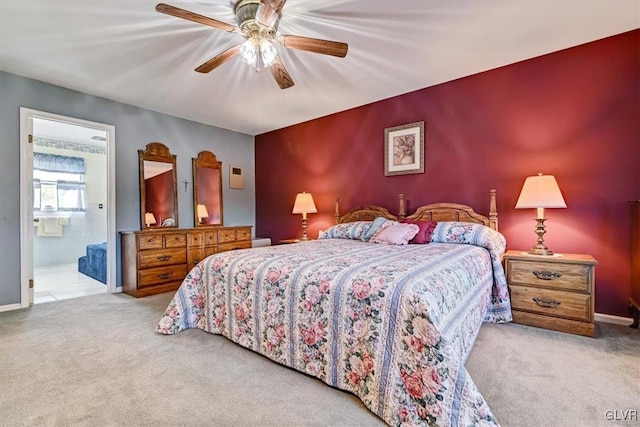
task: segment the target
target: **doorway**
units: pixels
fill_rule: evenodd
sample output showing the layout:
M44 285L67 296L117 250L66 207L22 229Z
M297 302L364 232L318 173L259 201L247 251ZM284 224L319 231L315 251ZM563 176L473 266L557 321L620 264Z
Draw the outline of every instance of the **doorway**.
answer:
M99 293L116 291L115 280L115 126L21 108L21 307L47 302Z

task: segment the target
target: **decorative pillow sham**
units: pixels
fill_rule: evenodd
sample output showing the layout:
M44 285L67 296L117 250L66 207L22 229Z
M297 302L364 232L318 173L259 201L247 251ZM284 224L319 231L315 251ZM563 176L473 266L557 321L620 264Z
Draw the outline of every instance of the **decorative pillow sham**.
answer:
M318 239L325 239L336 238L358 240L366 241L365 236L372 224L372 221L358 221L354 222L337 224L324 231L319 235Z
M437 224L437 222L429 220L418 220L404 219L401 223L414 224L419 227L419 231L414 238L409 241L410 244L426 244L430 242L432 234Z
M420 230L418 226L414 224L404 224L393 221L388 221L389 224L380 229L368 242L374 243L396 245L406 245Z
M383 217L378 217L373 220L373 221L369 229L365 235L364 238L365 241L369 241L378 231L386 225L389 225L395 222L391 221Z

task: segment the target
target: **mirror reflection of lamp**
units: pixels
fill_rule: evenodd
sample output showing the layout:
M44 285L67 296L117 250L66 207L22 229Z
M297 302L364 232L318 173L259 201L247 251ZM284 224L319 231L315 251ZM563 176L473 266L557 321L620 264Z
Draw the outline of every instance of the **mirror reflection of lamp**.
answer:
M199 223L203 223L204 219L209 217L209 215L205 205L203 204L197 204L197 215L199 222Z
M297 194L294 205L292 213L295 214L302 214L302 222L303 236L298 240L304 241L311 239L307 236L307 213L317 213L317 209L311 194L309 193L303 192Z
M154 213L146 212L144 216L145 218L145 223L147 227L149 227L153 224L156 224L156 220L153 214Z

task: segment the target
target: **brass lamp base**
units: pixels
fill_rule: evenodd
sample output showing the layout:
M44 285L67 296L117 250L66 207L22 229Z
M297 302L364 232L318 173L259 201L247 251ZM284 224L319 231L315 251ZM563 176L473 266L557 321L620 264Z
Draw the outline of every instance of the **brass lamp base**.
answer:
M541 256L551 256L555 253L553 251L549 249L545 246L541 248L536 245L527 252L529 254Z
M297 240L302 241L306 241L311 240L307 235L307 223L306 214L304 214L302 220L302 225L303 235Z
M526 253L539 256L551 256L555 253L544 245L543 237L546 232L544 222L547 218L536 218L537 223L535 232L538 236L537 243L538 244L533 247Z

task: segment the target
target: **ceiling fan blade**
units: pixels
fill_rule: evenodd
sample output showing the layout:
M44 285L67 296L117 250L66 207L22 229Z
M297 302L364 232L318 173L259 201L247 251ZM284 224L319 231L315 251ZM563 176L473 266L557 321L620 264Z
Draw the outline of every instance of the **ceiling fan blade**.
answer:
M273 76L281 89L286 89L295 85L290 75L283 64L279 58L274 59L276 62L271 66L269 68Z
M339 57L345 57L348 50L348 45L345 43L325 40L299 36L289 35L283 35L278 37L278 41L286 47L288 48L301 50L328 55Z
M207 73L213 70L231 59L236 56L239 52L240 46L234 46L219 54L213 58L196 68L195 71L202 73Z
M276 27L276 23L279 17L286 0L261 0L258 8L256 14L256 19L261 25Z
M156 6L156 11L162 13L188 20L229 32L233 32L238 30L237 27L227 23L186 10L162 3L161 3Z

